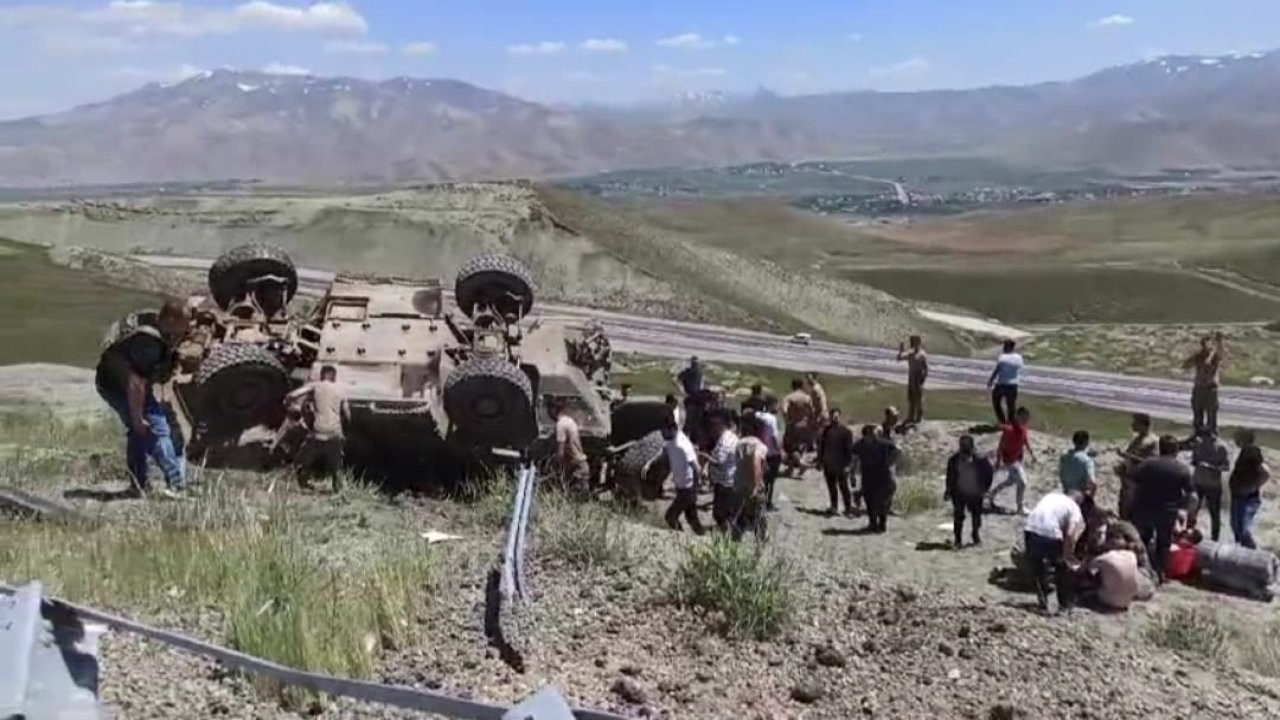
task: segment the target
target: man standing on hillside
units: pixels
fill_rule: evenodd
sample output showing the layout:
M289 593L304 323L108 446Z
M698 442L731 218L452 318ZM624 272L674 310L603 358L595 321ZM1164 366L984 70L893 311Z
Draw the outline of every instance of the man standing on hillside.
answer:
M899 452L892 440L879 436L875 425L865 425L862 429L861 437L854 445L855 466L861 474L861 486L869 523L867 531L873 533L883 533L887 531L887 520L896 490L894 468L899 458Z
M1015 409L1017 405L1020 377L1024 364L1023 358L1016 350L1016 341L1008 339L1003 342L1002 353L998 356L996 364L988 380L988 386L991 390L992 403L998 423L1004 425L1014 422Z
M1158 449L1158 438L1151 430L1151 417L1144 413L1135 413L1132 417L1131 428L1135 433L1129 444L1120 453L1122 461L1114 467L1114 472L1120 480L1118 511L1120 518L1133 522L1133 501L1134 491L1133 476L1139 466L1149 458L1155 455Z
M133 491L140 495L149 491L148 456L153 459L164 475L166 486L164 494L172 495L184 489L184 468L180 445L175 444L165 409L154 396L153 385L167 381L173 370L173 349L187 331L189 319L186 307L178 300L167 300L157 313L148 312L131 314L116 324L104 347L96 369L95 382L98 394L115 411L127 428L127 466L134 482Z
M907 384L907 417L905 422L906 426L914 426L923 421L924 413L923 404L924 386L929 372L927 355L922 346L922 338L918 335L912 335L909 339L909 351L906 345L900 344L897 360L906 362L908 371Z
M1219 394L1220 372L1222 364L1228 357L1224 344L1223 334L1219 331L1201 339L1199 350L1187 358L1183 365L1184 369L1194 369L1194 375L1191 399L1194 429L1197 433L1204 428L1216 432L1219 406Z
M1152 559L1152 566L1160 583L1164 580L1178 512L1186 508L1193 490L1191 469L1178 459L1178 442L1173 436L1165 435L1158 439L1159 456L1145 461L1134 471L1133 480L1135 489L1133 509L1138 529Z
M981 527L983 498L992 485L994 473L992 465L986 457L976 453L974 438L966 434L959 439L958 451L949 458L946 468L946 485L944 499L953 502L953 529L954 549L961 549L963 529L966 513L971 517L971 538L974 545L981 544L980 531Z
M826 392L816 372L807 372L805 378L805 388L812 401L812 407L811 420L815 442L818 435L825 426L828 420L829 404Z
M300 487L309 487L311 480L317 477L331 480L334 492L342 490L341 481L345 441L344 426L349 423L350 413L343 388L337 383L337 371L335 367L327 365L321 368L320 381L306 384L290 393L286 398L286 404L292 404L305 400L309 401L311 421L309 436L301 451L298 466L298 479Z
M764 481L765 485L765 509L772 511L775 507L773 500L776 481L780 473L782 462L781 430L778 416L779 404L775 396L770 395L765 398L764 410L754 413L763 427L762 436L766 449L766 457Z
M1197 499L1190 521L1193 527L1197 524L1200 510L1207 510L1210 521L1210 538L1217 543L1220 537L1223 488L1223 476L1230 468L1229 450L1213 430L1204 429L1199 432L1198 437L1192 449L1193 483Z
M579 425L569 412L567 404L563 398L549 396L547 404L548 414L555 419L555 435L557 450L557 456L563 487L584 498L590 492L590 466L582 444Z
M743 415L740 428L741 437L735 449L734 458L735 513L732 523L731 537L736 541L747 531L752 532L758 541L764 541L767 531L767 521L763 511L767 492L765 487L767 447L763 439L766 430L757 413L748 413Z
M713 493L712 514L715 525L721 531L727 531L731 521L737 512L738 504L735 497L735 487L736 463L735 452L740 439L732 428L732 418L728 409L722 408L713 412L709 419L710 432L714 445L710 452L705 455L707 474L712 485Z
M785 455L785 464L790 474L797 475L802 465L802 457L805 451L811 447L813 442L813 419L814 403L810 394L805 391L803 381L797 377L791 384L792 391L784 397L782 407L785 424L783 439L783 448Z
M681 531L680 519L683 515L694 534L703 535L704 529L699 518L697 506L698 467L696 450L687 435L678 428L673 420L668 422L662 433L666 443L666 456L671 472L675 493L675 497L665 514L665 519L668 526L674 530Z
M827 424L823 429L818 442L817 455L822 468L828 490L829 504L828 514L834 516L838 510L838 499L843 501L845 515L849 517L853 516L853 509L849 477L853 459L854 436L851 429L843 423L840 410L836 408L831 408Z

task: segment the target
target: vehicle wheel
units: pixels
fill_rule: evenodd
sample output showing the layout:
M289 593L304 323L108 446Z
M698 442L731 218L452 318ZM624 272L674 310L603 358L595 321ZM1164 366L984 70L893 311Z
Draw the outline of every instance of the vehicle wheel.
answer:
M637 495L646 500L654 500L661 497L664 482L670 473L665 452L665 441L660 432L652 432L638 440L626 450L618 460L615 478L625 495Z
M508 320L526 316L531 312L534 301L534 287L532 277L527 267L517 259L506 255L490 254L476 257L466 262L460 270L455 281L455 302L466 316L472 317L477 306L492 305Z
M244 293L249 281L267 275L275 275L285 278L287 285L285 303L292 300L298 289L298 276L293 261L284 251L274 246L257 243L250 243L229 250L219 257L210 268L208 275L209 288L214 300L220 308L226 309L236 297Z
M470 444L486 447L500 447L523 450L537 438L538 430L534 409L532 384L528 376L514 363L494 358L476 358L456 369L448 376L443 390L445 410L460 439Z
M260 345L235 343L216 346L200 367L196 376L199 398L200 421L206 424L212 432L221 435L240 432L260 424L272 424L282 416L284 399L289 390L288 371L276 356Z

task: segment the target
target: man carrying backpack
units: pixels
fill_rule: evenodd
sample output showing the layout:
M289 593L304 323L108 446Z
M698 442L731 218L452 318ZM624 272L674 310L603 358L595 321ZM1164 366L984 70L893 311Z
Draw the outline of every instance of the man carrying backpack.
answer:
M123 421L128 431L127 464L134 483L134 492L140 494L149 490L148 473L148 455L153 459L164 475L166 486L165 495L172 495L184 488L184 470L182 456L174 441L165 409L155 398L152 385L166 381L171 373L174 347L188 329L188 312L178 300L167 300L158 312L143 312L132 314L117 323L107 338L97 367L95 380L98 393Z

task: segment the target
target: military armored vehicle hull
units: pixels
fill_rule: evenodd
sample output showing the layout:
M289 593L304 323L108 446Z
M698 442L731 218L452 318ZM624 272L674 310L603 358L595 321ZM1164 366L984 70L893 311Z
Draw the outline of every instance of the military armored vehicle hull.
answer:
M210 269L210 295L188 298L195 322L177 350L178 370L165 392L194 451L214 463L250 464L290 463L306 439L306 412L286 410L288 392L318 378L323 367L334 367L353 414L347 430L347 458L353 465L378 474L415 473L429 480L456 473L466 460L538 460L554 456L554 420L546 411L548 399L563 400L581 428L584 445L597 473L618 472L625 449L660 427L666 413L659 403L633 402L611 410L608 343L598 325L579 329L563 323L532 318L534 288L528 269L510 257L490 254L471 259L459 272L450 295L440 281L367 278L339 275L311 309L295 313L290 304L297 287L296 271L286 254L264 245L232 249Z

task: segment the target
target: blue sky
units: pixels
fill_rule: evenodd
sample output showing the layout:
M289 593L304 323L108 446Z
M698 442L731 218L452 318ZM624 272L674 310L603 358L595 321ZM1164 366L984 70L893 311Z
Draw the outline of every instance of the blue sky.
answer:
M312 3L305 0L209 0L182 2L151 0L88 0L36 2L0 1L0 118L46 112L101 98L153 81L173 81L201 70L227 67L381 78L399 76L452 77L542 101L628 103L697 90L743 91L762 86L786 93L855 89L914 90L1071 78L1103 67L1167 53L1212 54L1280 48L1280 0L594 0L356 0Z

